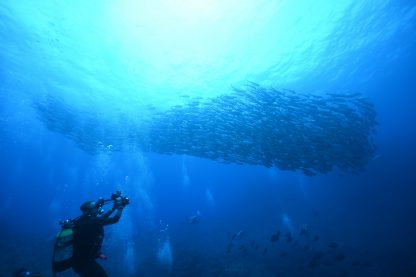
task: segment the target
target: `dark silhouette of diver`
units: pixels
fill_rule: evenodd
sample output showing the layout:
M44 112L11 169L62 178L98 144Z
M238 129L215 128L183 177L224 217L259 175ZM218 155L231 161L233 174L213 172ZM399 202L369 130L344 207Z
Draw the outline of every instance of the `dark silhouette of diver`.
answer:
M99 203L100 200L96 202L90 201L83 203L80 208L83 214L75 221L73 227L73 245L72 268L74 271L82 277L103 277L108 276L102 267L96 261L97 258L106 259L106 257L101 251L101 249L104 237L104 226L113 224L118 222L122 214L123 209L129 202L128 198L124 197L123 198L119 192L115 196L115 198L113 193L112 199L114 202L113 207L105 213L102 208L103 202ZM110 216L115 212L114 216Z

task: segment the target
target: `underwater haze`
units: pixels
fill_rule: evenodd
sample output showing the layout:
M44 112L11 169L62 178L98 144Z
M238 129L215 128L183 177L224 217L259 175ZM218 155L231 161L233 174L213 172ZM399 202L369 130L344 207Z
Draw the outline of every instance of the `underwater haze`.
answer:
M80 205L86 201L109 197L118 189L131 200L119 222L105 228L103 251L109 258L99 262L110 276L228 276L238 277L301 276L416 276L415 254L416 244L416 2L408 0L315 0L137 0L43 1L2 0L0 4L0 242L0 277L9 276L21 268L46 276L52 276L51 265L55 239L62 220L75 218L81 214ZM77 276L71 269L56 276Z

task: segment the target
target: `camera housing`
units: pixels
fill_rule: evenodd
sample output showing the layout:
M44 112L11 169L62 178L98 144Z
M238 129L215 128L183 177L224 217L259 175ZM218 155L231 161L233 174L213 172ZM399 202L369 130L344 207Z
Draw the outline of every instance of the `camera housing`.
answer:
M123 196L121 195L121 191L117 191L114 193L112 193L111 198L111 200L115 201L119 201L121 202L121 206L125 206L129 204L129 200L128 197Z

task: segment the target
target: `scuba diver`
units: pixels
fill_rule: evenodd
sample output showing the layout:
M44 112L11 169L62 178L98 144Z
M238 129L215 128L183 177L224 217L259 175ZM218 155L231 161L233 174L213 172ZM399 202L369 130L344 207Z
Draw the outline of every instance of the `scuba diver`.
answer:
M88 201L82 204L80 208L83 214L76 219L61 221L62 229L58 234L55 246L52 265L53 273L61 272L72 267L73 270L82 277L103 277L108 276L102 267L97 263L96 259L105 259L107 258L101 251L104 235L104 226L113 224L118 222L121 217L123 209L129 204L129 199L121 195L120 190L112 194L111 198L107 200L101 198L97 201ZM113 207L104 213L103 206L113 201Z

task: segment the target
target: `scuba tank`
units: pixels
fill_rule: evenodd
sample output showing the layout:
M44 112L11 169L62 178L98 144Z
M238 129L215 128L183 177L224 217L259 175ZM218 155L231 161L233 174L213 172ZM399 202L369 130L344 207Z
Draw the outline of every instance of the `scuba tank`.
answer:
M62 226L56 237L53 254L52 263L52 271L55 275L55 273L64 271L68 269L72 266L73 246L73 238L74 234L73 230L74 224L74 220L64 220L66 221L60 222L61 226Z

